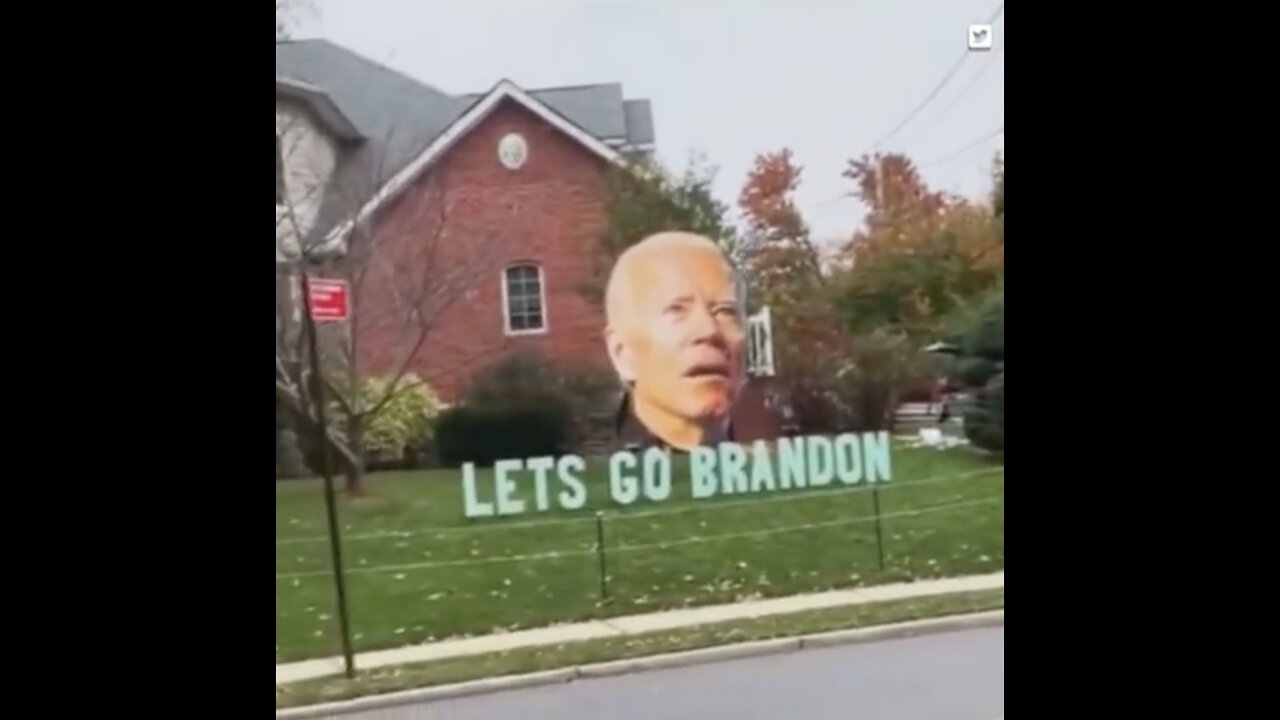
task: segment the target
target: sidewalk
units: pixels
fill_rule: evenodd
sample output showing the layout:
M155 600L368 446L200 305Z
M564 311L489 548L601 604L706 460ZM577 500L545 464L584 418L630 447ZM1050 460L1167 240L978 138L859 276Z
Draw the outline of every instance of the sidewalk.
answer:
M667 630L720 622L867 603L918 598L955 593L1000 589L1004 587L1004 575L1003 571L992 574L887 585L643 614L438 642L358 654L355 659L357 671L530 647ZM344 670L342 657L337 657L276 665L276 685L342 674Z

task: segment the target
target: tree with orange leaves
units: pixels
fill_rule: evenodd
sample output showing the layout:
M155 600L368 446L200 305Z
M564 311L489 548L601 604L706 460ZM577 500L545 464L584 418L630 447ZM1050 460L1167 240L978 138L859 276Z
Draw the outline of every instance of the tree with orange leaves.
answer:
M841 252L851 268L842 280L839 304L845 321L857 332L893 327L921 340L936 339L950 315L960 310L994 286L1003 274L1003 233L990 208L930 189L908 157L898 154L874 155L851 161L844 175L856 183L856 194L869 209L866 219ZM998 190L1002 206L1002 181Z
M794 193L800 184L801 168L793 164L791 150L785 149L777 152L758 155L737 200L748 229L742 247L742 259L751 282L752 290L762 303L773 307L794 305L805 300L821 286L823 281L821 257L810 237L809 229L795 206Z
M820 253L810 237L810 231L795 205L794 194L800 184L801 168L794 163L791 152L786 149L757 156L739 196L739 207L747 225L741 255L753 303L769 306L774 319L774 350L778 371L777 386L783 393L801 432L830 432L847 428L856 422L845 399L850 394L840 387L842 365L852 352L851 339L832 304Z

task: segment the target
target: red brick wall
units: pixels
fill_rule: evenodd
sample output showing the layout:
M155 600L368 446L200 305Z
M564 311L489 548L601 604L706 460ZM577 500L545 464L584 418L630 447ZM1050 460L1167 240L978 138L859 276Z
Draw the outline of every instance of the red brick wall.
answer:
M535 347L555 361L609 365L603 341L604 312L585 298L580 287L591 278L605 220L602 160L528 111L508 100L445 155L434 170L382 210L377 224L379 262L371 264L356 291L356 330L360 360L371 372L389 372L411 354L419 334L392 292L428 288L446 301L429 306L431 332L424 338L412 368L446 400L454 400L470 375L517 348ZM502 294L503 271L510 263L536 261L543 267L546 333L513 337L505 334ZM510 131L522 134L528 145L528 160L519 170L508 170L498 161L498 140Z

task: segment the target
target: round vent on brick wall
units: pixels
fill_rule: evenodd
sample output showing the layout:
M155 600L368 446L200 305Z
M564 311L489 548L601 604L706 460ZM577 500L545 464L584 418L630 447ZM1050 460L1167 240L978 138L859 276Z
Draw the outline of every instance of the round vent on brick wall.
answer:
M525 164L528 156L528 148L525 140L519 133L510 133L502 137L498 145L498 157L503 166L510 170L517 170Z

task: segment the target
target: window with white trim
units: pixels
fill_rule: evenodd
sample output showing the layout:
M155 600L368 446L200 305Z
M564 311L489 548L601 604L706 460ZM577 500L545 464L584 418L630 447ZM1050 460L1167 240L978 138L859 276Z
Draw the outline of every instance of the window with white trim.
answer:
M748 338L747 354L748 360L748 370L751 374L759 376L770 377L775 374L771 318L770 308L766 306L755 315L749 317L747 322Z
M511 334L536 333L546 331L545 289L542 268L538 264L526 263L508 267L504 270L503 281L504 318L506 332Z

